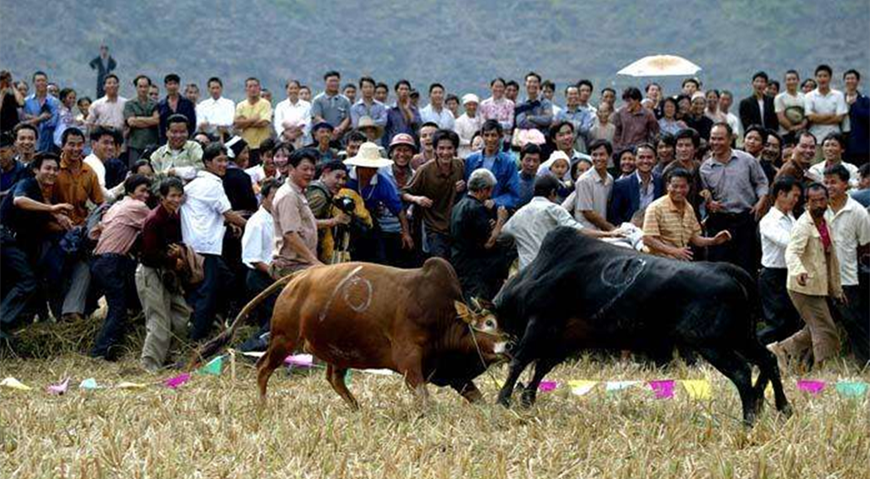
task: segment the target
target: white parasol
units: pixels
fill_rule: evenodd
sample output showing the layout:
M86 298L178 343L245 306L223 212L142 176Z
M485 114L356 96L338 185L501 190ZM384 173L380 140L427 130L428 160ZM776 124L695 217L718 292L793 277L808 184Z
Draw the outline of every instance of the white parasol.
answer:
M645 57L636 61L619 71L618 74L636 77L677 76L684 76L693 75L700 71L701 67L681 57L672 55L655 55Z

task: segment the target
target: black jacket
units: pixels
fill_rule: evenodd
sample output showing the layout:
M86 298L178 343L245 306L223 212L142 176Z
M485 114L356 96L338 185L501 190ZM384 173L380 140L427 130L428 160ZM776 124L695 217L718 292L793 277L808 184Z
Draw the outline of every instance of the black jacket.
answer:
M779 122L775 110L773 97L764 96L764 118L762 118L757 99L754 95L742 100L739 105L739 115L744 131L749 127L753 125L759 125L777 131L779 127Z

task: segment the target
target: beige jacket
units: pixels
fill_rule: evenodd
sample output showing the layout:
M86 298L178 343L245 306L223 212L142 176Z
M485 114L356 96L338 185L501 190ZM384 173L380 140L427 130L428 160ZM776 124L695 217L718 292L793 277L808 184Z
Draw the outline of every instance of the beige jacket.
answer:
M787 286L788 290L807 295L840 297L842 293L839 271L839 265L833 244L831 248L829 253L825 253L820 234L814 223L811 215L807 210L796 222L791 232L791 237L786 249L785 256L788 272ZM804 272L809 276L806 285L801 287L796 278ZM833 243L833 235L829 230L829 235Z

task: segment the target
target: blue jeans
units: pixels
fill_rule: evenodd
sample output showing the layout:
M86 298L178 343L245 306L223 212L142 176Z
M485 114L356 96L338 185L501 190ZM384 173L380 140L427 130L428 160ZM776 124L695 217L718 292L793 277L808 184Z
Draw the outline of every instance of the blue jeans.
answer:
M131 302L135 302L135 284L134 280L136 265L136 261L127 256L118 254L103 254L96 257L91 266L91 272L98 288L104 294L108 307L108 313L98 334L90 356L97 357L106 357L109 352L109 348L115 345L120 339L124 330L128 308Z

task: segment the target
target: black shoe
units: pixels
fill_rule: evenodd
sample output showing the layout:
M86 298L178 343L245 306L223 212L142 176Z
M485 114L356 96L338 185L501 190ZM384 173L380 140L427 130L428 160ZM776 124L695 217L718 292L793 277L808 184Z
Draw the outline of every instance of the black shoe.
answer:
M261 335L256 335L250 338L240 345L239 350L242 352L257 352L264 351L268 348L269 340L269 334L268 332Z

